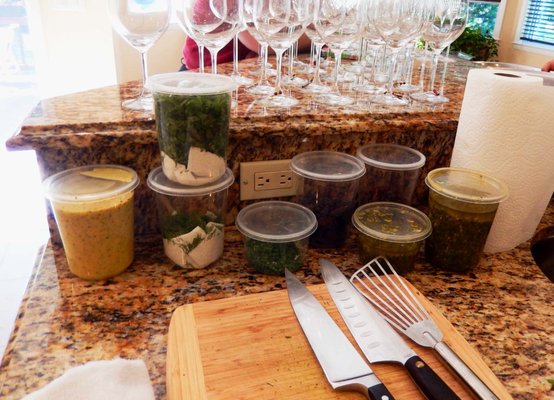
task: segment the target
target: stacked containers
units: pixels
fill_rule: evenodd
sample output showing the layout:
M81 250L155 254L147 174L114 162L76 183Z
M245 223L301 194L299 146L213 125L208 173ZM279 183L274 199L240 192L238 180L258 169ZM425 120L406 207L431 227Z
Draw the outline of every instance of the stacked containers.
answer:
M162 166L150 172L148 186L155 191L166 256L182 267L202 268L221 257L223 247L223 230L227 191L234 180L231 172L226 166L226 155L231 105L231 94L237 85L231 78L220 75L180 72L152 76L147 83L153 94ZM210 255L205 254L208 248Z

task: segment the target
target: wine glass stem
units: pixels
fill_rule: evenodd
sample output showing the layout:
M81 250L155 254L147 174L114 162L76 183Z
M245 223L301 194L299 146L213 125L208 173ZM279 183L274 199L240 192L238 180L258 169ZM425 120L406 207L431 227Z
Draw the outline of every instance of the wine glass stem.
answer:
M388 80L388 86L387 90L389 95L393 95L394 77L397 64L398 54L399 49L391 47L391 53L390 55L391 59L390 64L390 68ZM386 52L385 55L386 57Z
M289 47L288 70L288 77L291 81L294 77L293 68L294 50L294 46L292 44L290 48Z
M444 95L444 91L446 75L448 66L448 62L445 62L443 68L441 79L440 91L439 92L442 97ZM450 57L449 56L450 50L450 44L447 48L446 53L446 58Z
M145 51L141 51L140 54L141 58L142 74L142 86L140 96L141 97L145 96L147 91L146 90L147 70L147 52Z
M438 62L439 57L442 49L437 49L433 51L432 63L431 67L430 76L429 90L431 93L434 89L436 74Z
M276 66L277 72L275 90L275 95L279 95L282 94L281 83L281 71L283 52L284 54L285 49L275 49L276 57Z
M335 55L335 64L334 77L332 90L333 92L338 94L339 92L338 84L338 80L341 62L342 54L343 51L341 49L337 50L332 50Z
M215 50L209 49L211 57L211 60L212 74L217 74L217 58L218 50Z
M260 45L260 53L262 61L261 72L260 85L268 85L267 73L268 55L268 43L264 43Z
M200 45L199 43L198 47L199 55L199 69L201 73L204 73L205 69L204 62L204 45Z
M238 66L238 33L234 36L233 43L233 75L239 75Z
M314 76L313 82L318 85L321 85L320 74L321 53L324 43L323 43L317 42L319 43L315 43L315 52L316 62Z

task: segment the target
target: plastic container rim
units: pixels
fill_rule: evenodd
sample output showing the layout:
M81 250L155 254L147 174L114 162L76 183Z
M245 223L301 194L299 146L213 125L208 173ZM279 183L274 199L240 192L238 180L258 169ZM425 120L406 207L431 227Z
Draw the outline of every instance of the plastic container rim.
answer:
M186 96L203 95L212 95L230 93L237 88L237 84L232 78L222 75L195 72L185 71L179 72L165 73L154 75L148 78L146 86L154 93L160 93ZM212 82L216 81L221 82L219 86L215 85L197 86L193 88L180 87L167 84L171 82L181 81L189 76L191 81L208 80Z
M456 167L445 167L435 169L429 172L425 178L425 182L428 188L439 194L451 199L466 203L477 204L493 204L500 203L509 197L509 193L507 185L499 179L484 172L472 169ZM445 171L452 171L466 174L470 174L484 178L492 182L494 182L500 193L496 196L490 196L486 197L478 196L469 196L462 193L444 188L435 183L432 179L434 176Z
M372 202L359 206L352 215L352 223L359 232L378 240L397 243L413 243L425 240L425 239L431 235L432 231L432 224L428 216L416 208L401 203L389 202ZM404 208L409 210L419 218L425 222L426 228L422 232L399 236L397 235L389 234L377 231L366 226L360 223L356 217L359 211L371 207L386 206L393 206L397 208Z
M93 165L89 165L67 169L54 174L45 179L42 184L47 198L52 201L70 203L82 203L98 201L118 196L125 193L132 191L138 186L140 181L135 170L125 166L113 164L95 164ZM80 194L74 195L67 194L59 195L52 192L52 185L56 182L68 176L81 171L91 170L96 168L110 168L124 170L130 173L133 177L131 181L113 189L93 194ZM95 178L99 179L103 178Z
M255 240L266 242L275 243L295 242L306 238L313 234L317 228L317 219L314 213L307 208L299 204L285 201L276 201L263 201L251 204L240 210L235 220L235 225L240 232L245 236ZM245 214L259 208L267 207L269 206L277 206L294 208L304 213L310 222L308 226L303 230L285 235L273 235L260 233L247 227L242 224L242 220Z
M199 186L190 186L179 184L168 179L163 173L162 167L157 167L148 174L147 184L150 189L157 193L170 196L181 197L194 197L206 195L219 192L229 188L234 182L234 177L231 169L227 167L224 175L214 182ZM156 181L156 178L161 174L172 186L162 184Z
M415 149L406 146L395 144L378 143L376 144L370 144L362 147L357 150L356 154L358 158L362 160L366 164L383 169L390 170L402 171L409 170L416 170L420 168L424 165L426 161L426 157L422 153ZM417 162L406 164L396 164L384 162L372 159L362 154L362 150L372 147L378 147L376 146L391 147L401 149L414 154L421 158Z
M355 180L360 178L366 173L365 164L358 158L349 154L341 152L322 150L324 151L312 151L298 154L292 158L290 166L292 171L305 178L323 181L338 182L345 182ZM359 171L348 174L327 174L315 173L297 166L295 162L302 158L313 156L323 156L326 155L340 157L351 162L359 167Z

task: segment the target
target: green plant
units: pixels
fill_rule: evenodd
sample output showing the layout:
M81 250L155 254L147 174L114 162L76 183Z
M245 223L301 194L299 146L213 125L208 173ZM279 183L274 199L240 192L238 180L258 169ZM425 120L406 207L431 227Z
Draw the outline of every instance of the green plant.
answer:
M484 32L479 28L466 27L462 35L451 44L451 52L460 52L471 55L473 60L479 60L484 61L489 60L497 56L498 52L498 43L488 32Z

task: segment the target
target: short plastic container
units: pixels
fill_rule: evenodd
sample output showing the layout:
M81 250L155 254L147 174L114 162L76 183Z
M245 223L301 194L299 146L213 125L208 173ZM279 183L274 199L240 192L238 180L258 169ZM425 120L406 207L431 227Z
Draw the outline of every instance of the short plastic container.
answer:
M357 157L365 163L366 171L360 189L360 203L363 204L371 202L384 201L397 202L409 205L413 203L413 196L417 185L421 170L425 163L426 159L422 153L414 149L402 145L378 143L365 145L357 150Z
M505 184L493 176L474 170L459 168L441 168L430 171L426 178L425 182L429 188L429 215L433 228L433 233L426 242L425 251L427 260L436 267L455 272L468 272L478 264L482 255L486 240L495 217L499 204L508 197L508 190Z
M156 126L159 136L159 143L163 172L170 180L184 185L199 186L214 182L221 178L226 173L226 152L228 137L231 103L231 93L236 87L234 80L226 76L193 72L179 72L155 75L148 79L148 86L153 94L155 108Z
M263 201L244 207L238 214L236 220L236 227L243 235L246 260L250 266L260 273L272 275L284 275L286 269L292 272L297 271L303 264L308 244L308 238L317 229L317 221L315 215L307 208L295 203L280 201Z
M88 280L101 280L121 274L132 262L134 257L134 190L139 182L136 172L129 168L117 165L92 165L62 171L47 178L43 183L47 196L50 200L62 241L70 271L78 277Z
M359 230L358 240L359 258L362 264L366 264L374 258L378 256L386 257L398 273L405 273L413 270L416 258L424 241L431 233L431 223L428 217L420 211L407 205L390 202L375 202L360 206L355 212L352 218L353 225Z
M345 153L330 151L315 151L298 154L291 159L291 169L299 177L299 194L294 197L293 201L303 205L313 211L318 221L318 227L316 231L310 238L309 245L315 248L333 248L340 247L346 240L352 214L358 204L358 192L361 179L365 172L364 164L354 156Z
M201 186L184 186L169 180L164 174L160 166L149 173L147 184L155 192L157 207L165 254L168 258L181 267L195 269L202 268L212 263L222 256L224 245L224 221L228 188L235 181L230 169L217 181Z

